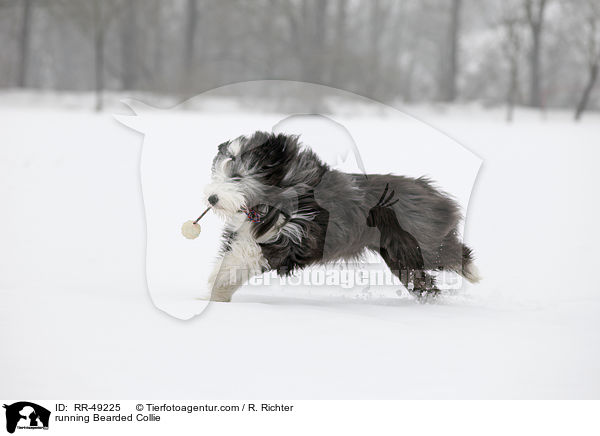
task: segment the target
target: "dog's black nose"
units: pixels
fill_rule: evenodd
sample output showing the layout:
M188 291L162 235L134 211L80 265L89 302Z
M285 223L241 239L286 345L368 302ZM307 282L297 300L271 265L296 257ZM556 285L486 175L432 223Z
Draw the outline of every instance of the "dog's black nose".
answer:
M212 207L213 206L218 202L218 196L214 194L213 194L208 197L208 201Z

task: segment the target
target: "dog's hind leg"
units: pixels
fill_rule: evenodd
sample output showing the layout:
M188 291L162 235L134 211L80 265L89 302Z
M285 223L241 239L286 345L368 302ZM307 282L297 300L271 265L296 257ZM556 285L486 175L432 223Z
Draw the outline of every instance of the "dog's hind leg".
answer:
M426 271L421 270L412 271L412 280L413 288L407 287L410 293L421 302L425 302L438 296L441 291L437 288L434 277Z
M421 301L427 300L438 295L440 291L436 286L434 277L429 274L425 271L425 265L422 253L419 245L416 239L409 233L405 231L396 223L393 232L389 231L382 231L381 234L379 252L382 257L394 275L398 277L401 282L412 295Z
M384 250L381 251L382 257L390 269L392 273L396 276L411 295L421 302L424 302L436 297L441 291L437 288L434 277L426 271L419 269L409 269L390 258Z
M380 254L393 274L399 279L402 284L409 292L413 296L422 302L435 298L441 291L437 288L434 277L423 269L415 269L414 266L408 267L397 260L396 257L392 257L385 248L380 248ZM418 266L422 268L422 263Z

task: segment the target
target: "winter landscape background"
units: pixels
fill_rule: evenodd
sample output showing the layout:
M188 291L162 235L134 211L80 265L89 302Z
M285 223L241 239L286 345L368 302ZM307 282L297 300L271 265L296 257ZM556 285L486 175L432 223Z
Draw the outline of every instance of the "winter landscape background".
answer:
M509 108L522 104L543 109L568 108L580 117L587 108L599 109L597 80L600 57L600 4L595 0L264 0L252 1L220 0L1 0L0 5L0 38L4 44L0 56L0 87L81 91L94 90L97 96L91 104L101 110L104 104L103 91L144 91L181 100L225 84L251 80L280 79L316 83L350 91L386 103L474 101L493 106L504 105Z
M597 1L497 1L276 1L272 2L0 0L0 33L5 43L0 55L0 248L0 384L5 398L531 398L598 398L600 394L600 287L597 280L600 208L598 204L600 124L597 75L598 61ZM146 283L146 219L139 174L143 136L117 122L113 114L132 115L119 100L129 97L166 109L218 85L256 79L299 80L332 86L388 103L463 145L483 161L466 210L464 238L475 250L483 281L446 295L434 304L419 304L404 294L335 289L325 293L305 288L243 287L230 304L211 303L199 317L183 322L154 307ZM230 122L232 132L239 132L239 120L248 120L248 102L262 109L255 122L261 125L295 109L298 101L310 102L312 113L348 113L369 132L387 124L387 115L332 101L329 95L269 95L267 85L244 102L232 95L220 95L218 109L184 104L161 115L161 122L186 120L217 129ZM391 140L389 154L398 160L383 160L377 150L360 149L373 172L388 165L403 173L402 149ZM196 304L191 295L182 296L179 305Z

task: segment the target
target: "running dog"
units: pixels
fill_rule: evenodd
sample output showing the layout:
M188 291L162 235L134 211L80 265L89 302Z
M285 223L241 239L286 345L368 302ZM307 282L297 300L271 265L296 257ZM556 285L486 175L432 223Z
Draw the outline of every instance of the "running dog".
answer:
M241 285L252 276L272 270L283 276L310 265L325 264L341 260L357 260L368 251L379 253L390 269L417 299L439 294L432 271L451 270L474 282L479 280L473 261L472 250L460 241L457 226L462 218L458 204L446 194L435 188L430 180L393 175L351 174L332 169L308 148L300 144L297 136L257 132L248 137L242 136L219 145L217 154L212 163L212 182L205 188L205 199L212 209L226 220L220 259L210 277L211 300L227 302Z

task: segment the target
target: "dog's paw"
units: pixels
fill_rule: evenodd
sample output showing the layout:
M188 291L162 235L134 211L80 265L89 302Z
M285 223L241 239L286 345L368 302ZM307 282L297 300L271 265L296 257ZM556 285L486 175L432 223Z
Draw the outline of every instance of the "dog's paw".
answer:
M438 289L432 289L430 290L419 291L415 290L409 290L410 294L413 296L418 303L423 304L434 303L442 292Z
M213 289L212 296L211 294L210 301L219 302L231 302L231 300L233 293L229 290L225 290Z

